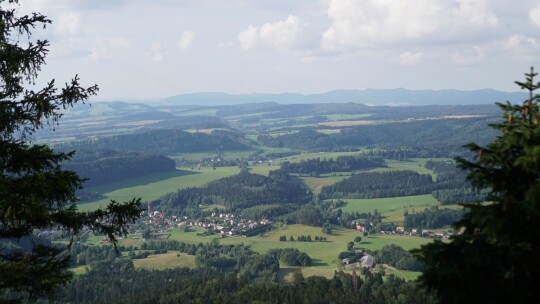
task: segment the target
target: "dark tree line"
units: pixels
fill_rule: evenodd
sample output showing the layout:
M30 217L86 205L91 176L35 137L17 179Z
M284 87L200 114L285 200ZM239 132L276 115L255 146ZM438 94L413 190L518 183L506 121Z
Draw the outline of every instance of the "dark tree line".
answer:
M214 132L210 134L200 133L190 133L178 130L153 130L143 133L139 133L104 137L93 140L87 140L72 142L67 144L59 145L59 148L69 150L85 150L108 149L123 151L128 151L163 154L167 155L176 153L189 152L211 152L249 149L249 142L236 133L224 131L222 132Z
M429 160L425 164L425 168L432 170L437 174L437 182L440 186L439 189L432 192L433 197L439 201L442 205L451 204L463 204L481 201L485 201L488 190L484 189L480 190L472 188L471 184L467 181L465 172L457 167L456 162L434 161Z
M204 204L211 204L217 202L222 203L231 211L238 211L251 207L263 205L275 205L286 206L286 209L266 209L274 212L277 210L288 211L296 209L299 205L307 203L311 198L311 193L298 184L288 180L288 175L271 175L268 177L251 173L246 170L242 170L239 174L214 181L203 187L182 189L174 193L167 194L156 201L162 210L175 213L180 213L189 209L198 209L199 205ZM259 209L258 215L267 215L264 209Z
M300 252L297 248L284 248L282 249L271 249L265 254L272 257L278 260L282 263L288 266L312 266L312 261L308 254L304 252Z
M325 159L315 158L293 163L289 162L282 162L281 169L288 173L311 174L315 173L317 174L333 172L345 172L364 169L371 169L385 166L383 158L379 157L351 156L341 156L334 159Z
M65 169L74 171L83 178L89 179L83 185L90 187L97 186L126 179L143 176L148 174L175 170L175 161L162 155L136 153L134 152L121 152L110 150L95 150L93 151L78 151L73 159L63 165Z
M425 151L424 157L435 157L461 155L464 151L463 143L473 141L486 143L496 136L497 132L490 130L486 130L486 126L494 119L490 118L475 118L473 119L456 119L422 120L403 123L393 123L345 128L336 134L322 134L313 129L304 129L299 132L275 137L270 135L260 135L257 140L264 145L275 147L285 147L296 150L309 151L329 151L347 148L371 147L382 148L410 147L418 151Z
M333 185L323 187L319 196L324 199L335 198L372 198L393 197L417 195L431 193L437 186L433 181L431 176L427 174L422 174L412 171L390 171L386 172L367 172L356 174Z
M451 225L456 222L462 219L465 211L462 209L456 209L438 208L436 205L428 209L427 208L423 211L415 213L409 213L405 215L405 229L417 228L424 229L436 229Z

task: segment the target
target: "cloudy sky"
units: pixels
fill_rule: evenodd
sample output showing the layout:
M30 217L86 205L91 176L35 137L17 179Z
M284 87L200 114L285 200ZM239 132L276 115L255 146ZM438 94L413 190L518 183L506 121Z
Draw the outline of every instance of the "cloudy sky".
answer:
M286 92L313 93L339 89L391 88L424 89L443 89L452 88L468 90L486 88L515 91L514 80L520 80L530 66L540 67L540 0L251 0L21 0L20 12L38 11L50 17L54 23L38 34L51 42L47 66L42 69L41 80L55 78L60 83L78 73L85 84L97 83L100 87L99 100L116 100L158 99L177 94L209 91L235 93L273 93Z

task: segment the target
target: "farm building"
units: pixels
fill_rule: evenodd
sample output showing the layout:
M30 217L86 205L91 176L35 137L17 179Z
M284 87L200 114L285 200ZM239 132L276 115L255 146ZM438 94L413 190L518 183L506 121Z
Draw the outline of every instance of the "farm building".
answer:
M361 267L366 268L372 268L374 264L374 258L370 255L365 255L360 259Z

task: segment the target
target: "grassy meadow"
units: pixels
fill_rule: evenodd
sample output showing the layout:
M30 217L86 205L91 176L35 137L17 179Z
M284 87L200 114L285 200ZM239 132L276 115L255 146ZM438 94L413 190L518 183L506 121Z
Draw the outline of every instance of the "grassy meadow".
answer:
M164 254L151 255L146 258L142 259L137 259L133 260L135 268L161 270L180 267L184 267L195 268L195 256L180 252L176 251L169 251Z
M362 233L354 230L341 228L333 229L332 234L328 235L323 234L321 227L316 227L294 224L296 225L288 225L269 232L262 236L248 237L227 237L219 240L221 244L240 244L249 245L252 250L261 253L266 253L269 249L278 248L296 248L301 251L307 252L313 260L314 264L313 268L320 269L334 269L339 265L338 254L347 249L347 243L353 241L354 237L361 236L363 241L354 247L360 249L377 250L388 244L396 244L408 250L418 247L431 241L423 238L408 236L386 235L371 235L367 237L363 237ZM219 238L219 235L207 236L200 236L196 234L204 231L197 229L189 232L185 232L179 229L174 229L171 233L170 240L176 240L189 243L210 242L215 238ZM284 235L288 238L292 235L296 240L299 235L309 235L313 238L316 236L324 236L328 240L320 242L279 241L279 237Z
M438 201L430 194L423 195L400 197L381 198L369 199L344 199L348 204L340 208L346 212L357 212L364 213L373 212L376 208L381 213L398 210L402 211L404 208L417 207L427 207L437 205L439 205Z
M124 201L129 200L134 197L140 197L144 201L154 200L167 193L176 191L182 188L202 186L213 180L237 174L241 169L237 167L219 167L215 169L205 167L193 170L186 168L182 168L175 171L152 174L137 178L122 181L99 187L87 188L87 190L94 191L102 194L106 198L96 201L79 204L79 209L84 211L89 210L93 210L108 203L112 199L119 201Z

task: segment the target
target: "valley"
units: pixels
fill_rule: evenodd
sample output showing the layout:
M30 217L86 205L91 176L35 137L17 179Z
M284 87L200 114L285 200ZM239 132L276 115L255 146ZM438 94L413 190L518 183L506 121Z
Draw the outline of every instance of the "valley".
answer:
M147 242L157 241L199 244L241 245L260 255L279 248L291 248L307 254L312 261L309 267L280 264L279 281L292 281L292 273L300 270L304 276L319 275L331 277L336 270L350 272L356 268L344 265L340 256L347 252L363 255L394 245L409 250L430 242L457 233L444 218L446 210L460 210L456 203L470 203L482 199L481 194L474 194L461 173L452 179L454 172L453 156L467 156L461 145L469 141L487 142L496 135L485 131L486 125L495 119L493 106L370 107L355 103L284 105L272 103L225 106L188 107L137 105L117 102L75 108L66 113L65 122L57 132L38 134L38 141L48 142L56 149L77 151L72 167L83 177L92 173L98 180L88 180L84 192L93 195L82 196L77 208L87 212L105 206L110 200L123 201L139 196L143 203L142 217L120 243L123 256L145 255L134 260L136 269L166 269L180 267L198 268L195 253L171 250L161 254L144 249ZM153 163L164 156L175 164L156 172L133 171L137 165L124 161L133 156L148 160L147 168L157 167ZM373 270L410 280L417 277L419 272L395 268L380 261L383 266ZM411 215L422 214L428 210L435 210L427 215L436 217L415 227L403 228ZM100 247L100 237L89 232L80 244ZM119 177L111 182L98 181L101 175L109 176L113 171ZM80 275L88 265L74 265L73 270ZM93 116L92 123L78 117L83 115ZM117 122L130 120L119 129ZM362 239L347 249L357 236ZM450 196L440 201L440 192Z

